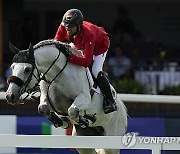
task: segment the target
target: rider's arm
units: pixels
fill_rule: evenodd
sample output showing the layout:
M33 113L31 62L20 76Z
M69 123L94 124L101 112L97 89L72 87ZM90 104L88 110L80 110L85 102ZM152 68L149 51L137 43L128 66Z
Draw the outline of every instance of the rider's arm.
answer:
M94 48L95 42L93 37L85 41L86 43L85 42L85 47L82 52L83 52L84 55L82 56L78 56L74 54L72 54L70 60L69 60L70 62L81 66L86 67L90 66L90 65L92 61Z

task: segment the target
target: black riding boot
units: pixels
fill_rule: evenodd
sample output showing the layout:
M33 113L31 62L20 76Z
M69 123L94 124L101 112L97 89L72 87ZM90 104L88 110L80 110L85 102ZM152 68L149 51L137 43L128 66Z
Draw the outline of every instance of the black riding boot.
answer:
M97 77L98 84L102 92L106 97L106 99L104 103L104 110L105 114L112 112L117 110L116 102L115 101L112 95L112 94L109 81L108 79L102 71L100 72L99 73Z

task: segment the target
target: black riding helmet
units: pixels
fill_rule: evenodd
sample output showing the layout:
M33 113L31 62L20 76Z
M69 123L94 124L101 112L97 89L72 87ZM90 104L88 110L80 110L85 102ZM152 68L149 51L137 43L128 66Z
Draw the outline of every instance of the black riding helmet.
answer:
M83 15L80 10L76 9L71 9L67 11L64 15L62 21L62 25L66 27L71 28L75 26L80 27L83 21Z

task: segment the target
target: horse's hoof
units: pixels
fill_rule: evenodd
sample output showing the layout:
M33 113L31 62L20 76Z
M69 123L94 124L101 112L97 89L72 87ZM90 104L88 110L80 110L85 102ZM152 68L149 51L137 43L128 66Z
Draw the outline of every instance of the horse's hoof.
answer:
M48 105L42 105L38 106L38 112L42 115L46 117L48 117L50 115L50 111L48 107Z
M63 121L63 125L62 128L66 129L70 128L71 125L71 121L66 117L61 117L62 121Z
M85 114L84 117L85 118L91 121L92 123L92 124L96 122L97 118L95 115L96 114L90 114L92 115L88 114Z
M84 128L89 127L89 123L88 119L85 118L81 116L79 116L79 120L78 125L79 123L80 127Z
M68 115L71 117L69 118L75 121L77 121L79 116L79 109L76 107L70 107L68 110Z
M48 118L54 125L56 128L63 126L63 122L62 119L59 118L54 112L50 112L50 116Z

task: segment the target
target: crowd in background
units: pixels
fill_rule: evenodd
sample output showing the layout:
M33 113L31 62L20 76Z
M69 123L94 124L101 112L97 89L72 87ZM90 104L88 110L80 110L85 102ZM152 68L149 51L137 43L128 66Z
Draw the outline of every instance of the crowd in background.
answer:
M117 18L114 22L114 25L110 34L111 41L110 54L109 54L105 65L105 69L108 73L112 81L115 81L127 78L134 79L135 77L135 72L138 71L169 71L170 66L172 63L176 65L176 70L177 68L178 62L173 59L176 56L171 54L174 54L168 51L170 49L164 45L158 42L149 42L143 34L136 27L136 26L133 21L129 18L128 14L128 10L124 7L119 7L117 13Z
M134 72L138 70L164 70L169 62L171 61L169 58L168 52L165 46L157 42L146 42L145 37L136 27L133 21L129 18L128 14L128 10L124 7L119 7L117 13L117 18L114 22L112 29L108 32L110 35L111 44L104 67L104 69L109 75L110 79L114 81L117 80L127 78L134 78ZM27 48L30 42L33 44L38 43L36 30L33 25L33 18L29 17L25 17L23 21L19 25L17 30L17 34L19 39L17 43L20 48L23 49ZM0 78L0 90L5 90L7 86L6 81L7 77L12 73L10 67L12 56L10 55L4 55L10 59L5 61L3 73ZM153 51L147 51L152 50Z

